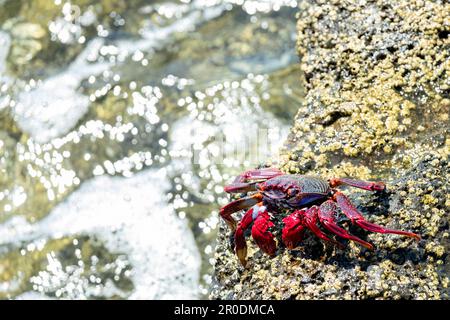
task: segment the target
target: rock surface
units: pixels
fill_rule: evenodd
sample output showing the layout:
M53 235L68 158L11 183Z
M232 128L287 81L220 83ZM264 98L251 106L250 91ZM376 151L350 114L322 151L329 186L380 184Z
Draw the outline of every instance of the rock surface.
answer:
M394 235L368 233L344 223L354 234L373 243L377 247L373 253L352 243L344 251L325 244L310 234L297 249L289 252L281 246L274 258L268 258L249 240L248 269L240 267L230 247L228 229L223 227L219 238L216 255L215 282L210 296L215 299L448 299L449 268L447 254L449 248L450 168L449 110L450 26L445 19L450 15L450 4L442 2L420 1L378 1L330 2L309 0L301 2L298 20L298 46L307 94L299 110L282 154L281 169L288 173L317 174L323 177L348 176L363 179L384 180L388 190L380 195L348 189L344 191L370 221L389 227L416 232L423 236L420 242Z

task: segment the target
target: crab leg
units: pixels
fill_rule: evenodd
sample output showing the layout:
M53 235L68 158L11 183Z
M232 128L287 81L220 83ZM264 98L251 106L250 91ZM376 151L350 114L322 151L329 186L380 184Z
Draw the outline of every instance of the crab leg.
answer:
M420 236L414 233L397 230L389 229L383 227L376 224L371 223L365 220L361 213L353 206L348 198L343 194L337 191L333 196L339 207L343 212L353 223L366 230L379 233L386 233L397 234L406 236L414 238L420 241Z
M329 183L332 188L342 185L346 185L366 190L371 191L381 191L385 189L385 184L382 182L372 182L359 180L355 180L346 178L333 178L329 180Z
M268 179L279 175L285 174L278 169L276 168L262 168L260 169L249 170L239 175L235 180L235 182L244 182L250 180L264 179Z
M224 191L228 193L244 193L252 191L256 191L256 185L260 182L247 183L243 183L235 182L231 184L224 187Z
M239 192L245 192L252 191L256 190L256 184L260 181L254 182L247 182L250 180L266 180L274 177L280 175L284 175L281 171L275 168L261 168L263 169L250 170L245 172L237 177L236 178L233 183L225 187L224 191L228 193Z
M374 250L373 245L357 237L350 234L344 229L337 225L336 216L338 212L336 204L332 200L328 200L320 205L318 212L318 216L321 223L326 229L340 237L354 241L369 249L370 250Z
M305 217L305 222L307 227L317 236L323 240L333 243L341 248L344 248L344 246L336 241L333 240L329 238L326 234L321 231L317 225L318 219L318 214L319 210L317 206L312 206L314 207L309 208L304 211Z
M251 196L246 197L233 201L221 208L219 213L233 231L236 229L236 220L230 215L242 209L246 209L256 204L262 200L262 194L258 193Z

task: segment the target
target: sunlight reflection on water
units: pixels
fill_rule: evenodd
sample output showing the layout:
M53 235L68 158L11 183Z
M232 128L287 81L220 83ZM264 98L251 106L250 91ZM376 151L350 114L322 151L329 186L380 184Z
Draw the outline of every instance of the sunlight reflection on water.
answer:
M207 295L214 261L214 240L219 221L218 208L229 200L223 193L223 184L245 168L254 167L276 157L277 151L286 136L291 119L278 117L271 109L274 105L285 111L289 103L299 98L286 77L273 78L272 73L295 65L295 9L298 1L198 1L163 2L109 13L113 27L100 23L101 18L93 8L55 0L58 15L48 22L45 32L54 45L80 51L63 65L55 65L51 56L43 60L43 66L30 64L40 56L21 57L30 63L27 72L20 74L20 58L11 62L8 57L19 55L23 46L36 45L35 50L42 50L43 29L35 21L25 24L11 18L3 24L0 39L0 109L5 119L0 130L0 209L0 298L155 298L198 298ZM136 29L127 29L137 14L141 20ZM210 29L217 29L221 36L211 35ZM88 35L94 25L97 35Z

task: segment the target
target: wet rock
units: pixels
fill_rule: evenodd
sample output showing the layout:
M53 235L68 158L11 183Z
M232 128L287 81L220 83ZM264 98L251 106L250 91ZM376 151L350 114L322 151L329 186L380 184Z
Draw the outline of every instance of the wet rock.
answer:
M211 294L211 298L257 299L350 299L448 299L449 269L447 255L449 247L449 217L450 141L448 137L450 104L448 87L449 55L448 25L444 20L450 13L450 5L432 1L364 1L342 4L335 2L310 1L301 1L298 20L298 47L307 95L299 110L282 154L281 169L289 173L318 174L324 177L347 176L363 179L384 180L388 190L380 195L348 189L344 191L369 220L388 227L413 231L423 236L420 242L394 235L368 233L344 223L353 233L373 243L377 250L370 252L352 243L343 251L320 242L310 234L297 250L290 251L280 248L273 259L261 254L259 250L249 239L249 264L247 270L240 267L226 239L229 231L225 226L221 231L216 254L215 281ZM230 277L237 269L240 276L236 281Z

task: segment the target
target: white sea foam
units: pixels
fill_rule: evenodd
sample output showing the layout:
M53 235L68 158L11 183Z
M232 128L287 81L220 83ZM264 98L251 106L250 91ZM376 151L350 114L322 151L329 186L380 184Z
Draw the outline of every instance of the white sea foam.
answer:
M29 91L21 92L18 96L17 103L13 110L16 116L16 120L21 129L26 132L38 143L45 143L68 132L87 111L90 103L89 98L79 91L80 82L90 76L96 76L111 68L113 64L109 62L89 63L86 58L92 55L96 55L103 45L103 39L97 37L91 41L74 62L62 72L49 78L43 80L41 84ZM176 32L193 30L196 25L219 16L224 9L222 5L211 8L195 9L184 17L175 21L169 26L158 28L149 28L141 30L142 39L136 40L119 40L113 41L109 44L116 47L117 54L122 62L125 57L139 50L144 51L161 48L166 41L170 41L170 35ZM2 65L1 60L3 51L0 51L0 72Z
M179 32L193 31L196 26L220 16L225 9L225 6L221 4L213 6L203 6L198 3L202 1L194 1L189 10L182 18L177 19L170 25L163 27L147 26L141 29L140 32L142 38L138 40L119 40L114 43L120 50L120 55L128 55L138 50L141 51L146 51L152 49L161 49L166 43L171 41L170 35ZM184 6L182 6L171 4L172 10L176 7L181 7L185 12ZM163 6L168 4L162 4Z
M17 103L13 110L16 116L16 120L21 129L28 133L34 138L36 142L43 143L48 141L52 138L62 135L72 128L81 117L87 112L89 105L89 98L78 91L78 88L82 80L91 75L97 75L109 68L108 63L89 63L86 59L89 55L96 54L103 44L103 40L99 39L94 39L87 46L74 62L69 65L70 66L60 73L42 81L42 84L31 90L22 92L18 96Z
M65 201L53 209L47 217L32 225L17 216L0 226L0 244L24 242L37 242L42 239L54 239L64 236L88 234L97 236L111 252L126 253L132 268L131 278L134 284L134 290L130 299L191 299L197 297L199 285L200 256L192 234L185 220L180 220L163 199L165 191L168 187L165 170L146 170L130 178L101 176L86 182ZM82 294L79 298L85 298Z
M6 85L11 82L10 78L6 76L6 61L9 51L11 44L11 39L8 33L6 33L0 30L0 109L7 107L10 101L10 97L4 93L2 89L4 85Z
M172 157L172 166L179 170L194 163L202 168L207 168L213 165L225 165L229 167L254 167L259 165L270 158L275 160L282 143L288 135L289 126L278 119L271 113L266 111L257 103L249 103L248 101L257 101L261 98L255 91L254 85L247 79L242 81L237 88L224 90L221 94L224 98L215 102L210 116L198 117L199 109L193 108L188 116L177 121L172 125L171 134L174 138L170 145L170 153ZM208 87L205 92L213 89Z
M11 46L11 38L8 33L4 32L0 30L0 110L8 106L11 98L3 92L3 86L7 86L12 80L6 75L6 58L8 57L9 49Z
M8 55L11 42L10 36L6 33L2 31L0 31L0 81L2 76L6 69L6 60Z
M45 143L68 132L87 111L89 107L89 98L79 91L80 82L88 76L95 76L110 68L113 64L109 62L91 63L85 60L88 55L98 52L104 43L100 37L91 41L80 55L70 66L60 73L42 81L42 84L28 92L19 93L17 104L14 108L18 125L38 143ZM235 1L210 1L198 0L192 2L186 14L169 25L164 27L158 27L150 26L141 30L141 39L110 41L110 45L117 47L117 55L122 58L118 60L124 62L124 58L137 51L145 51L153 49L158 49L164 46L165 42L170 41L170 35L177 32L191 31L198 25L220 16L227 9L227 5ZM257 11L269 11L284 5L291 5L296 2L284 0L272 0L262 2L248 1L244 2L244 8L248 7ZM0 49L0 76L2 71L2 59L5 55L5 49ZM0 41L8 41L6 36L0 35ZM179 7L186 11L185 4Z

